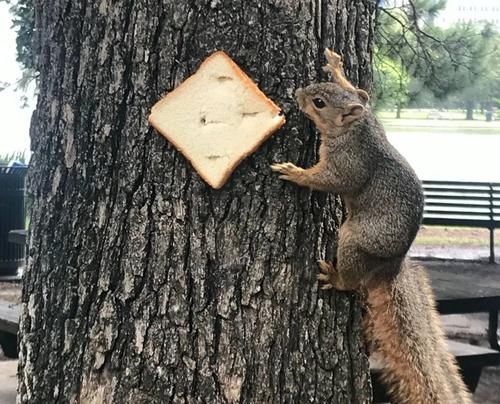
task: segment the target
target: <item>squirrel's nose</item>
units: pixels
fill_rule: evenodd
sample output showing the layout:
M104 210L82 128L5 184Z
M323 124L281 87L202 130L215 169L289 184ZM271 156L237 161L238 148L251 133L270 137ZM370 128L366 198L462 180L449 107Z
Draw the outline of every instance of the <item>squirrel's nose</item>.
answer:
M300 88L295 91L295 96L298 103L300 107L301 107L304 101L305 96L304 91L302 88Z

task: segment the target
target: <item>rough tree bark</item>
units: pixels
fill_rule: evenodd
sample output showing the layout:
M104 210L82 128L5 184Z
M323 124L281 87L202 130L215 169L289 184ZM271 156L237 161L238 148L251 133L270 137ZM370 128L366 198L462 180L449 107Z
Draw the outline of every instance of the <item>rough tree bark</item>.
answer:
M374 0L213 0L209 1L105 0L36 0L35 52L40 73L40 93L31 128L33 154L29 183L33 204L20 331L19 392L21 403L81 402L86 403L175 403L368 402L371 396L368 366L362 343L360 325L361 310L352 295L317 290L317 259L334 255L336 232L342 211L334 196L310 192L279 180L268 169L271 162L292 161L301 166L314 163L318 141L309 122L297 110L293 95L295 88L321 78L322 49L330 45L344 56L347 75L363 88L370 88ZM224 49L287 114L287 125L239 167L223 189L215 192L204 184L181 155L146 124L150 108L163 92L172 89L196 69L201 60L216 49Z

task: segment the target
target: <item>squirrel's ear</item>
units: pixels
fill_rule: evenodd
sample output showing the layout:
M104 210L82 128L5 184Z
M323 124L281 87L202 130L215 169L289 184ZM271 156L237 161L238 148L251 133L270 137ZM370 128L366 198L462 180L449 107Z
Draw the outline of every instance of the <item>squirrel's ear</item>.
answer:
M356 89L357 93L363 104L364 105L366 105L370 99L369 95L368 94L365 90L360 89Z
M350 104L344 108L343 113L338 116L336 124L339 126L344 126L360 118L364 112L365 109L363 105L355 103L357 104Z

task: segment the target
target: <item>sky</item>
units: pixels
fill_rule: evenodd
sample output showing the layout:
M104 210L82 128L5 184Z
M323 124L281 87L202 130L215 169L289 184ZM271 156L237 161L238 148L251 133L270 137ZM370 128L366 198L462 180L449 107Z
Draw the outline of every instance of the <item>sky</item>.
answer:
M21 78L21 70L19 65L16 61L16 33L12 28L11 16L9 12L9 6L0 1L0 53L1 57L0 66L0 82L7 82L11 83L10 87L0 92L0 120L1 124L0 135L0 154L3 155L7 153L18 152L25 152L29 155L29 128L32 111L35 105L34 97L32 92L27 94L15 89L17 80ZM21 95L27 95L30 101L28 108L22 108Z

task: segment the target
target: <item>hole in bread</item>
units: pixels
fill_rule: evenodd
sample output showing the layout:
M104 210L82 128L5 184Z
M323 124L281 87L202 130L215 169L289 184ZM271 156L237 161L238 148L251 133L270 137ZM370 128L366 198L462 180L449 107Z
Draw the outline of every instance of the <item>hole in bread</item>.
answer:
M212 160L216 160L222 157L221 155L210 155L206 157L207 159Z
M243 112L242 115L243 117L250 116L255 116L259 114L260 112L261 111L256 111L254 112Z
M205 126L221 124L225 124L223 120L208 120L206 116L202 116L199 121L201 125Z
M217 80L222 82L226 81L230 81L234 79L233 78L229 76L225 76L221 75L223 76L219 76L218 75Z

